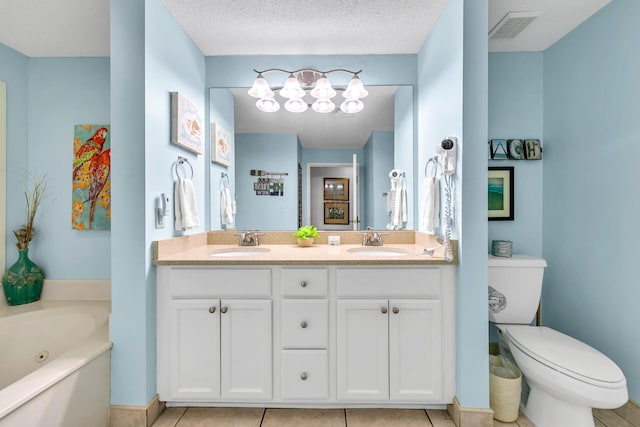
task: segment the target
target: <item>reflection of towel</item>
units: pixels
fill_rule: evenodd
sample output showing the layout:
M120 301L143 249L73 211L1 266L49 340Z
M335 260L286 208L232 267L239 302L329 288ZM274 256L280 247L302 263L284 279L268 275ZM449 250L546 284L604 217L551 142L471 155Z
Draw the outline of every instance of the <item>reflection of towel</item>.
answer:
M196 227L200 225L197 210L195 192L192 181L188 179L179 178L175 183L175 193L174 197L175 209L175 230L180 231Z
M387 194L387 209L389 213L389 218L390 222L387 226L388 229L401 229L407 221L407 207L406 184L403 178L401 181L400 179L395 178L391 180L391 188Z
M234 219L234 203L231 197L230 189L225 186L221 189L220 198L220 206L221 224L228 226L232 224Z
M420 228L421 230L433 233L435 229L440 226L440 197L439 180L435 177L425 177L423 180L423 195L421 203L421 217Z

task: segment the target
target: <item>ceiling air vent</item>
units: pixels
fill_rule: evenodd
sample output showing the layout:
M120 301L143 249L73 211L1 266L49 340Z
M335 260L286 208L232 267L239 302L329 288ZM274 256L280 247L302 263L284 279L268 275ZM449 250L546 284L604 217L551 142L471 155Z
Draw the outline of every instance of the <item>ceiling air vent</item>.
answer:
M490 39L513 39L529 25L535 19L543 13L539 11L528 11L524 12L510 12L506 14L494 28L490 31L489 36Z

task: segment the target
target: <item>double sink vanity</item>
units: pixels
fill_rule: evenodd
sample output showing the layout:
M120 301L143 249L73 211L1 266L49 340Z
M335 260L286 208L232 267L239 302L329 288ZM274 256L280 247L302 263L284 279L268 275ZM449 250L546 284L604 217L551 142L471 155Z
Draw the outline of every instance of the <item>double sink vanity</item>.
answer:
M209 406L318 407L441 407L452 402L455 391L455 268L457 258L447 263L440 248L430 254L423 249L439 247L433 236L411 231L394 231L384 235L384 244L380 246L362 246L362 235L355 232L323 232L312 247L299 247L290 232L263 232L258 246L239 246L237 235L230 231L217 231L154 242L154 263L157 267L157 382L159 398L170 406L200 405ZM327 245L327 234L340 235L341 245Z

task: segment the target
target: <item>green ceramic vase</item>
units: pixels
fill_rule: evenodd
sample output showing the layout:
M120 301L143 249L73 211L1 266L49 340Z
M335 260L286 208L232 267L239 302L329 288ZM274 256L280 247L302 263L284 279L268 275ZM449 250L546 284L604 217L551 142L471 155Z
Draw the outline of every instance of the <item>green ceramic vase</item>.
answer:
M33 302L39 299L42 291L44 275L41 269L33 262L28 258L28 249L19 250L19 256L17 261L7 270L2 279L2 283L5 296L9 305L19 305Z

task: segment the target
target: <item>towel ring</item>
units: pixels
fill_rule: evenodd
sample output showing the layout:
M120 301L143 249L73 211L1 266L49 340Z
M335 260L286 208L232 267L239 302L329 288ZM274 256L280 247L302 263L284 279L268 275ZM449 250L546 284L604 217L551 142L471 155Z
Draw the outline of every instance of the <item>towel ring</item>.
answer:
M432 178L437 176L438 166L438 162L437 157L430 157L427 162L425 166L425 177L429 177L428 170L430 164L433 163L434 166Z
M193 168L188 159L180 156L178 156L178 160L174 163L175 167L176 174L179 179L184 179L180 176L178 167L179 165L183 165L186 163L189 167L191 172L191 176L186 179L192 179L194 174Z

